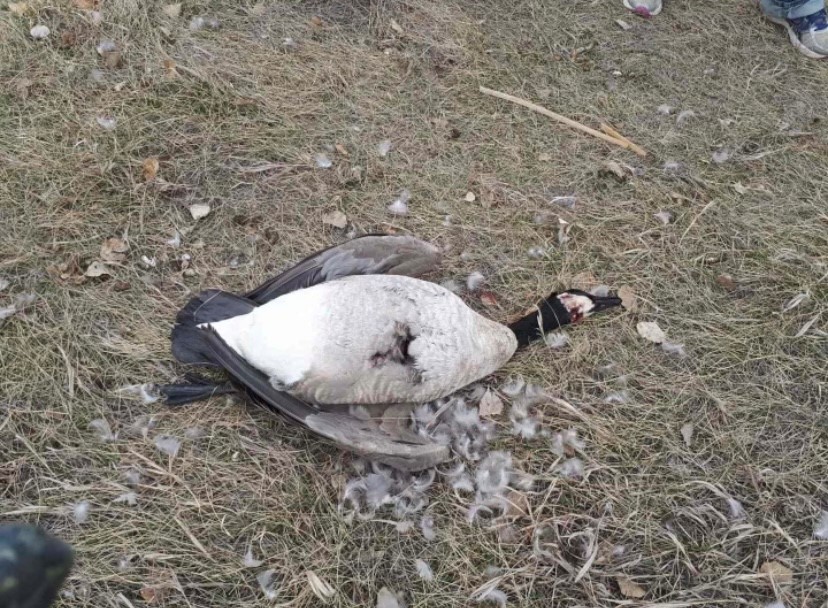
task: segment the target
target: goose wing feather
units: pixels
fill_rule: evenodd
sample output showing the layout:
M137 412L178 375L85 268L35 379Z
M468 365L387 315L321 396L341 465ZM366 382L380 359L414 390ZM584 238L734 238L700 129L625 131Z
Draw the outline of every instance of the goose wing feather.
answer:
M440 264L441 256L438 248L428 243L410 236L384 235L366 235L325 249L306 258L288 270L274 277L243 296L259 305L293 291L350 275L386 274L419 277L436 269Z
M404 438L392 436L366 421L360 420L347 414L322 411L286 393L273 388L266 375L253 367L231 349L215 330L209 327L202 330L206 333L205 339L210 348L213 360L225 370L237 384L243 387L254 403L273 413L277 413L348 450L403 470L416 471L436 466L448 458L448 447L411 436Z

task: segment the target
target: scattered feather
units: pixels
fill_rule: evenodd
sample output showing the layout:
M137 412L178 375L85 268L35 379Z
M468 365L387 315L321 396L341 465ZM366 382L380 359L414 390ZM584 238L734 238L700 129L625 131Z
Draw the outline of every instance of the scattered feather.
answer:
M609 287L606 285L599 285L589 290L590 294L597 297L607 297L609 294Z
M434 576L433 572L431 568L425 561L421 559L417 559L415 562L415 566L417 575L423 580L427 582L431 582L434 580Z
M473 595L472 599L477 603L482 603L495 604L501 607L505 607L508 602L507 594L495 586L491 586L487 585L483 591Z
M261 589L268 600L275 600L278 596L278 592L275 588L275 580L274 582L275 572L273 569L269 569L260 573L256 577Z
M662 104L657 107L657 113L663 115L669 115L674 111L673 107L667 104Z
M726 498L729 510L729 515L731 520L740 520L746 518L747 514L741 502L731 497Z
M726 162L730 159L732 155L732 151L727 148L721 148L712 153L712 159L715 164L722 164Z
M129 506L135 506L137 503L137 494L131 491L122 494L115 498L113 502L121 504L126 504Z
M30 29L30 35L33 39L37 40L41 40L47 38L50 34L50 30L47 26L43 25L36 25Z
M776 601L765 604L763 608L786 608L786 606L783 602L779 601Z
M797 307L810 298L810 294L806 292L796 295L783 306L782 312L787 312Z
M386 587L382 587L379 592L377 598L376 608L400 608L399 601L394 593Z
M583 478L584 474L584 466L583 462L580 458L574 457L576 458L569 458L555 467L555 473L565 478L578 479Z
M411 195L410 191L404 188L400 193L397 199L394 200L387 208L391 214L399 216L404 216L408 214L409 210L408 205Z
M398 533L402 534L406 534L410 532L414 527L414 522L409 520L404 520L397 522L395 526Z
M684 344L676 343L672 343L668 341L663 341L661 345L662 350L669 355L675 356L679 358L685 358L687 354L684 347Z
M211 212L211 208L210 204L206 203L196 203L189 205L188 209L193 219L197 221L207 216Z
M653 217L659 220L663 225L667 225L671 223L673 219L673 215L671 212L664 210L660 211L660 212L653 214Z
M679 113L676 120L676 124L679 126L682 126L690 120L690 119L695 118L696 114L693 110L684 110Z
M174 248L178 248L181 244L181 234L177 231L175 231L173 237L165 242L166 244Z
M656 344L660 344L666 341L666 335L656 322L639 322L636 327L639 335L643 338Z
M487 390L480 401L479 408L479 412L480 416L487 417L496 416L502 413L504 405L502 401L495 393L490 390Z
M536 436L538 424L536 419L532 417L528 417L526 418L512 418L512 434L527 440L534 438Z
M465 195L464 200L469 203L475 202L476 198L477 198L474 192L470 191L468 191Z
M828 511L822 511L819 519L815 526L813 536L821 540L828 540Z
M501 386L500 391L508 397L513 398L523 393L526 387L525 380L521 377L517 377L509 380Z
M324 153L318 153L314 158L316 166L323 169L331 168L333 164L329 157Z
M180 17L182 10L182 3L175 3L163 6L161 10L162 10L163 14L172 19L176 19Z
M475 491L474 484L470 476L466 473L462 473L462 474L458 476L450 481L452 488L460 492L465 492L472 493Z
M468 291L473 292L478 291L485 281L484 275L478 271L473 272L467 277L466 284Z
M392 149L392 143L390 139L385 139L379 143L377 147L377 151L380 157L386 157Z
M628 392L629 391L624 390L618 391L606 394L603 400L604 403L613 404L622 404L627 402L629 397Z
M676 174L681 170L682 166L678 161L672 160L666 160L663 165L663 169L666 173L671 174Z
M90 502L85 500L77 503L72 507L72 513L74 520L77 524L83 524L87 522L89 515L91 507Z
M546 250L542 247L533 247L527 250L527 254L530 259L540 259L544 258L546 254Z
M114 41L105 39L100 41L96 47L96 51L100 56L104 56L108 53L111 53L117 51L117 46Z
M629 23L621 19L616 19L615 22L622 30L627 31L631 29L632 27Z
M219 28L220 24L219 20L213 17L198 16L194 16L189 23L189 29L194 32L206 29L210 29L215 30Z
M88 424L88 428L97 432L98 438L103 442L111 442L117 440L117 434L113 433L109 424L105 419L102 418L93 420Z
M0 321L25 310L29 306L36 301L37 297L34 293L29 294L21 294L15 297L12 303L8 306L0 308Z
M508 485L510 478L512 467L512 459L509 453L502 451L492 451L480 464L476 473L476 478L477 486L482 495L489 496L501 493Z
M425 516L421 519L420 526L423 536L427 541L432 542L437 539L437 534L433 518L430 516Z
M145 405L157 402L160 398L160 393L156 384L150 383L145 383L143 384L129 385L119 388L116 392L121 395L130 397L134 397L141 401Z
M694 425L690 423L686 423L681 427L680 432L684 442L687 447L690 447L691 445L694 433Z
M98 126L105 130L110 131L115 129L117 125L117 119L112 116L99 116L95 119Z
M306 576L311 589L316 596L325 603L335 596L336 592L327 582L322 579L313 571L306 571Z
M797 332L794 336L794 338L800 338L806 334L816 322L820 318L820 313L819 313L805 323Z
M462 289L459 283L453 279L449 279L442 282L441 285L444 288L453 293L459 293Z
M252 546L249 546L247 551L243 558L242 563L245 568L257 568L262 565L263 561L254 558L252 550Z
M175 457L180 449L181 445L181 440L171 436L159 435L155 441L155 445L158 450L172 457Z
M127 482L132 485L136 485L140 484L141 480L141 476L139 472L134 469L130 469L124 472L124 477Z
M299 45L296 40L291 37L285 37L282 42L282 47L287 51L295 51L299 49Z
M0 291L2 291L9 287L10 283L6 278L0 277Z
M198 427L189 427L184 432L184 438L191 440L197 440L203 437L207 434L202 428Z
M566 196L555 196L551 198L551 203L567 209L571 209L574 208L578 200L576 196L572 195Z

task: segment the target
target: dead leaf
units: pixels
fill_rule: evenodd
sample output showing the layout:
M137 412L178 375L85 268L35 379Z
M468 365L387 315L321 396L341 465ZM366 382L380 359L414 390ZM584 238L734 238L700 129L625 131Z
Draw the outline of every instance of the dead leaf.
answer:
M726 290L731 292L736 290L737 286L735 280L731 275L727 274L720 274L716 280L717 284L724 288Z
M619 587L621 594L625 597L635 599L642 599L646 594L646 590L628 577L624 575L616 575L616 581Z
M621 164L616 161L606 161L602 166L604 172L609 173L613 175L620 181L625 181L628 176L627 172Z
M115 237L109 237L101 244L100 255L101 259L105 262L122 262L126 259L129 249L129 245L126 240Z
M396 20L392 19L390 21L390 28L399 34L403 34L403 30L399 23Z
M180 17L182 10L182 3L175 3L173 4L169 4L165 6L161 9L164 14L168 17L172 19L176 19Z
M767 575L773 585L778 585L782 586L791 584L793 581L793 572L781 563L774 561L769 562L764 562L759 569L759 573Z
M631 312L636 312L638 309L637 296L631 287L625 285L618 289L617 295L622 301L622 306L627 310Z
M46 271L49 276L58 283L78 285L86 281L86 277L83 275L76 256L71 256L67 261L47 266Z
M666 333L654 322L639 322L637 325L637 333L643 338L656 344L660 344L666 341Z
M310 571L306 571L306 576L309 584L314 594L326 604L332 598L333 598L336 592L329 584L322 579L314 572L309 570Z
M310 20L310 25L314 27L315 28L321 28L323 25L323 20L318 16L313 16Z
M144 160L142 164L142 170L143 176L145 181L149 182L155 180L160 167L159 161L156 157L151 157Z
M142 587L139 593L146 604L158 604L164 601L168 591L165 587L148 587Z
M475 201L476 200L476 196L473 192L469 191L465 195L464 199L465 201L470 203Z
M340 229L344 229L347 226L348 222L347 216L343 212L336 210L324 215L322 218L323 223Z
M505 508L503 512L503 516L509 519L515 519L527 516L530 510L528 497L523 493L517 490L510 488L504 496L505 502Z
M487 307L495 307L499 304L494 293L490 291L483 291L480 295L480 300L483 305Z
M74 31L69 30L61 32L61 39L60 46L63 48L69 48L74 47L77 41L77 37Z
M343 144L339 143L336 143L334 147L338 153L344 156L349 157L350 155L349 153Z
M77 8L84 10L93 10L98 7L99 0L72 0L73 5Z
M166 59L162 62L165 72L165 76L168 78L174 78L179 75L174 60L170 59Z
M110 69L114 69L118 68L121 64L122 60L122 56L120 51L116 50L108 51L102 53L105 66Z
M686 423L680 428L680 432L683 439L687 447L691 447L692 440L694 433L694 424Z
M84 276L91 278L97 278L105 276L111 276L111 271L103 262L99 261L93 261L87 268L84 274Z
M495 393L490 390L487 390L481 399L479 405L479 415L485 417L496 416L502 413L504 406L503 401Z
M211 206L207 203L194 203L188 207L190 213L194 220L198 220L203 218L207 216L211 211Z
M9 2L7 6L9 11L13 14L19 16L25 15L28 12L29 8L28 4L25 2Z

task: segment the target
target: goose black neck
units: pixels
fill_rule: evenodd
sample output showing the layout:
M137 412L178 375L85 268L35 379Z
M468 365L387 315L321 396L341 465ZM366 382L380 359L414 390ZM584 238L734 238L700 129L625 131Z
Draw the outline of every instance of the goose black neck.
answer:
M558 298L556 293L538 303L535 310L508 326L514 333L518 341L519 347L525 346L534 341L542 338L547 333L570 323L571 319L567 310Z

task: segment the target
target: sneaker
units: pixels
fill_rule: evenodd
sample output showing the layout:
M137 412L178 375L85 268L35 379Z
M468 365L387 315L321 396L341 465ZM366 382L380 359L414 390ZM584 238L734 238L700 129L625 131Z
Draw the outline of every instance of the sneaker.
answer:
M793 46L805 55L811 58L820 59L828 58L828 15L824 8L810 15L797 18L787 18L779 13L782 12L774 6L767 0L760 0L760 7L765 17L771 21L786 28Z
M658 15L662 9L662 0L623 0L623 4L626 8L643 17L649 17Z

